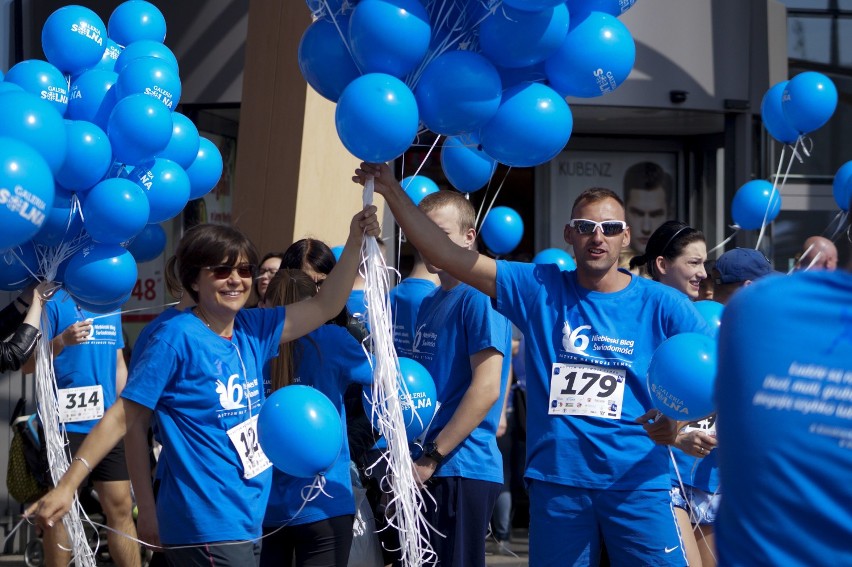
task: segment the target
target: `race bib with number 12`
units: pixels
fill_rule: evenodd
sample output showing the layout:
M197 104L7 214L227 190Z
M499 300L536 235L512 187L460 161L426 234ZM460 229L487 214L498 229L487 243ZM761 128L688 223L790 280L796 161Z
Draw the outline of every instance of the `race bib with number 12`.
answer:
M606 368L593 365L555 363L552 368L548 414L553 415L574 415L593 416L608 419L621 419L626 374L626 370L621 368Z
M250 479L273 466L263 451L258 441L257 428L258 416L254 415L240 424L229 429L227 433L241 460L243 467L245 479Z

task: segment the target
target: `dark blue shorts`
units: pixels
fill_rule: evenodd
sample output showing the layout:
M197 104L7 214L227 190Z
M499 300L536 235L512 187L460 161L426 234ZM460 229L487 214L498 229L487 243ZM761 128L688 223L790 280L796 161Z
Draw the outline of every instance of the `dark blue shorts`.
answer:
M430 532L429 540L438 557L438 566L485 567L485 541L490 520L496 499L502 489L502 484L493 482L455 477L433 477L427 484L427 490L435 498L435 504L426 496L426 510L424 515L428 523L445 537Z

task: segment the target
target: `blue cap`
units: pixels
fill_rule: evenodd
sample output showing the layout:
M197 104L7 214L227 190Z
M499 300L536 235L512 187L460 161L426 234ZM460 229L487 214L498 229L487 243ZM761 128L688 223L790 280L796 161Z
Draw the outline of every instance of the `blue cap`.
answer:
M721 276L715 283L724 284L737 283L749 280L753 281L774 272L770 263L763 253L757 250L745 248L736 248L721 255L716 262L715 268Z

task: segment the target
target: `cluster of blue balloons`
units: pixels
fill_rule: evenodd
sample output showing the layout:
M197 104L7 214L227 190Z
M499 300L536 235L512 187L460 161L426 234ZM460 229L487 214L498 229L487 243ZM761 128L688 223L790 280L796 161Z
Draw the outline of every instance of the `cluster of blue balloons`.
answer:
M166 23L161 11L145 0L129 0L116 7L106 25L95 12L82 6L68 5L50 14L42 30L42 47L47 60L26 60L15 64L2 78L0 89L0 248L6 261L23 265L31 280L57 272L56 281L62 281L75 298L101 313L127 299L136 280L136 263L158 257L166 244L162 229L156 225L177 215L189 201L210 192L223 174L222 156L215 144L202 136L189 118L175 111L182 92L177 59L165 44ZM58 266L45 266L45 258L61 258L72 242L80 250ZM0 286L7 289L23 283L4 269Z
M822 127L831 117L835 111L838 100L837 90L833 82L825 75L811 70L797 75L789 81L784 81L772 86L764 95L761 105L761 116L767 132L776 140L785 144L794 144L798 138Z
M627 27L616 18L632 6L635 0L507 0L503 2L480 0L461 2L406 0L307 0L316 20L304 33L299 48L299 64L304 78L319 94L337 103L336 124L341 141L352 154L367 161L390 161L405 152L422 127L446 137L442 162L448 178L457 189L470 193L486 184L498 161L511 166L527 167L542 164L561 152L571 135L574 120L564 96L595 97L611 92L625 81L635 62L635 44Z

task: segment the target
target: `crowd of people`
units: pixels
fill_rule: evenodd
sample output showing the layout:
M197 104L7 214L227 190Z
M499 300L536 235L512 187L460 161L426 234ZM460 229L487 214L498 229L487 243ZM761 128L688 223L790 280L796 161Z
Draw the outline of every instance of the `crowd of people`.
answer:
M370 176L417 254L415 268L391 293L397 354L419 360L433 377L439 407L411 464L425 493L426 535L440 566L484 567L490 528L502 549L510 550L512 487L520 484L529 500L530 565L693 565L813 564L812 558L852 559L842 548L852 520L836 498L849 493L837 479L852 465L850 411L781 412L781 403L758 404L770 375L812 378L822 369L838 400L852 403L852 340L852 276L838 269L835 243L821 236L808 239L791 277L781 277L759 250L735 247L709 263L705 234L683 222L661 218L654 229L630 218L639 206L604 188L589 188L576 199L563 233L575 256L577 270L493 259L476 251L475 211L462 194L442 190L413 205L387 165L363 163L352 180L364 184ZM80 485L90 477L102 501L110 531L110 551L117 565L139 565L137 538L162 553L168 565L346 565L350 558L356 509L350 467L357 468L380 529L384 565L399 564L399 534L385 519L394 500L375 465L384 447L362 409L362 389L373 380L363 341L369 331L357 316L365 293L357 275L361 240L380 233L374 207L355 214L339 261L325 243L309 238L262 257L244 234L224 225L199 225L186 231L166 269L169 290L182 299L151 322L137 339L129 366L124 365L120 316L98 317L77 306L65 292L30 285L3 313L2 370L31 367L43 308L60 395L85 401L62 410L73 460L56 487L26 511L44 530L48 565L68 564L68 547L61 520ZM293 384L311 385L332 401L348 431L339 458L327 473L323 495L305 500L306 481L274 469L256 440L258 411L267 395ZM678 333L718 334L693 303L711 299L727 305L720 335L718 413L690 423L669 419L655 409L644 379L655 349ZM764 452L761 428L747 422L751 414L766 419L774 431L805 444L796 451L775 441ZM802 480L813 500L798 503L789 494L764 494L780 477ZM786 334L810 312L821 324L795 345ZM508 428L521 436L525 465L509 457ZM152 468L151 441L162 449ZM764 353L753 357L753 342L763 342ZM131 483L139 516L132 519ZM798 529L808 541L790 542ZM813 299L806 309L795 298ZM791 408L797 391L788 386ZM785 526L774 536L772 522Z

